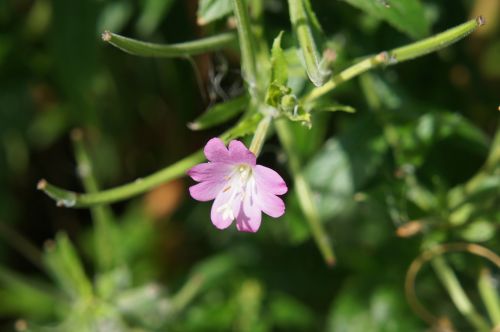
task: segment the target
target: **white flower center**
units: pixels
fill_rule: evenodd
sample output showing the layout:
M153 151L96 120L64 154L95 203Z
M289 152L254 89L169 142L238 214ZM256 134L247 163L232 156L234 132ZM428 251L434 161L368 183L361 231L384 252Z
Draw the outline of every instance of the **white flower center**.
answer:
M235 217L233 209L234 203L240 204L245 198L248 185L252 186L254 185L253 172L251 166L244 164L238 164L229 175L225 177L226 181L226 185L223 190L223 194L227 194L227 198L226 202L219 206L216 211L217 213L221 213L223 220L234 220Z

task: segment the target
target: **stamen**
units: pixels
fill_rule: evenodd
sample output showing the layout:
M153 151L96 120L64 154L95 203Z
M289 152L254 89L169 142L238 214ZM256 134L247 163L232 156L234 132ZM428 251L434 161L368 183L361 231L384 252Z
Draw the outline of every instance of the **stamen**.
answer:
M223 192L226 192L231 189L231 186L227 186L227 187L223 189Z

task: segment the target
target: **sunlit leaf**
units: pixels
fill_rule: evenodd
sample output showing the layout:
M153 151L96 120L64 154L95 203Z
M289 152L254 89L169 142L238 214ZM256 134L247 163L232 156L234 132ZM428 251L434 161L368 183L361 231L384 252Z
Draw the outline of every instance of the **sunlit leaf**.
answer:
M249 102L249 98L246 94L239 97L217 104L210 108L194 121L188 124L188 127L193 130L200 130L207 129L226 122L232 119L245 110Z
M200 0L199 3L197 16L199 16L197 20L199 25L204 25L221 18L228 15L232 12L232 4L231 0Z
M428 34L430 29L429 24L426 18L424 9L422 3L418 0L345 0L345 1L367 13L367 14L386 21L399 30L416 39L424 37Z
M60 285L64 291L74 299L86 300L90 298L92 294L92 286L90 281L86 275L81 261L76 250L66 234L60 232L56 237L55 242L51 242L47 243L44 257L44 261L47 267L53 276Z
M381 163L387 148L379 129L371 124L369 118L364 118L346 133L338 138L330 139L306 167L306 176L314 191L318 192L319 207L323 217L331 217L340 213L344 212L354 204L354 194L377 172L377 168Z
M271 52L271 69L272 73L271 78L271 82L275 82L279 84L286 85L288 80L288 71L286 59L282 48L281 47L281 42L284 32L282 31L274 40Z
M166 16L168 12L172 6L175 2L175 0L145 0L143 10L137 22L136 27L139 34L144 35L148 35L155 31L161 22Z

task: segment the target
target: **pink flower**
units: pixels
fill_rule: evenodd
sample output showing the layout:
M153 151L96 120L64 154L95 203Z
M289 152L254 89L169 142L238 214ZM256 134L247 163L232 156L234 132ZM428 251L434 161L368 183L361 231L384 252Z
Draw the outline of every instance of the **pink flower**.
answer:
M209 162L196 165L187 172L194 181L201 182L188 188L193 198L200 201L209 201L215 199L211 211L211 221L218 229L226 229L236 218L236 226L239 231L250 232L255 232L259 229L261 222L261 211L274 218L282 216L285 210L284 202L276 195L284 195L287 191L287 187L281 176L272 169L256 164L256 156L239 141L235 140L231 141L228 149L219 138L210 139L203 150Z

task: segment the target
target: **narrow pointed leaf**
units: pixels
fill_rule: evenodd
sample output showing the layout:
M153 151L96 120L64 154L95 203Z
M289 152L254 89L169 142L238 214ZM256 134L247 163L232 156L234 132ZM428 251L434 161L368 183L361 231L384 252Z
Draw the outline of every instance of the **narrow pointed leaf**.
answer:
M244 95L239 97L238 97L215 105L205 112L193 122L188 124L188 127L192 130L201 130L210 128L223 123L230 120L242 112L247 106L249 102L249 95Z
M158 26L166 15L176 0L146 0L144 3L144 7L138 20L136 25L136 29L140 35L148 35L155 31Z
M47 245L44 258L44 262L53 276L67 294L74 299L90 299L92 295L92 286L90 281L85 274L82 263L75 249L66 234L60 232L56 237L55 242Z
M283 30L275 39L273 43L272 49L271 62L271 71L272 69L271 82L273 83L277 83L282 85L286 85L288 80L288 71L286 58L283 51L281 47L281 42L283 34Z
M197 15L197 21L199 25L205 25L230 14L233 9L231 0L200 0L199 3Z
M192 41L175 44L158 44L140 41L126 37L107 31L105 31L102 36L103 40L109 43L125 52L133 55L149 57L162 57L166 58L188 56L209 52L227 47L236 41L236 35L232 33L225 33Z
M344 0L349 4L360 9L370 16L386 21L391 25L402 32L405 33L413 38L421 38L429 34L430 26L429 22L426 18L424 8L420 0L416 0Z
M316 86L321 86L327 82L331 75L331 72L324 63L316 45L313 34L313 24L307 14L304 0L288 0L291 22L298 40L308 76L312 83Z

